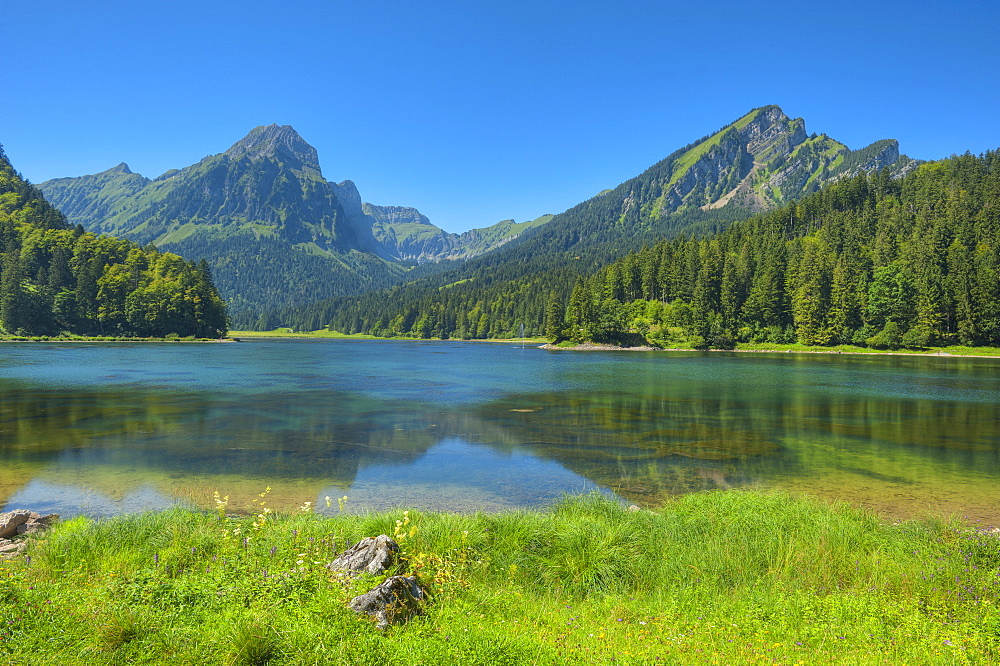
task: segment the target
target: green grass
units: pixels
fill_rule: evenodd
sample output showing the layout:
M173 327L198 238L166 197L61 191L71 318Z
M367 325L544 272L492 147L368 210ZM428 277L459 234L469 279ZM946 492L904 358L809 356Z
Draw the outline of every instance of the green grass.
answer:
M824 346L812 346L795 343L791 344L759 343L738 343L737 350L742 351L769 351L815 353L852 353L875 354L939 355L944 354L958 356L1000 356L1000 348L992 347L979 347L957 346L937 347L921 349L897 349L893 350L869 348L850 345Z
M767 663L916 664L995 663L1000 657L1000 540L959 523L937 520L891 524L864 510L772 493L729 491L684 496L655 511L632 511L600 496L569 497L548 511L465 515L411 511L325 517L312 513L234 517L175 510L92 522L80 518L60 524L43 540L33 541L26 557L0 562L0 661L12 664L644 664ZM416 571L433 594L425 615L384 633L344 608L345 600L377 581L369 580L346 589L323 568L349 542L381 533L399 534L407 571Z
M195 338L191 336L180 337L174 333L162 338L150 337L104 336L85 336L73 334L64 334L48 336L29 336L13 335L0 332L0 342L162 342L166 341L175 342L198 342L217 341L217 338Z
M437 289L441 291L452 288L459 285L474 281L476 278L465 278L442 286Z
M961 356L1000 357L1000 348L992 347L949 346L918 349L878 349L848 345L824 346L813 346L796 343L737 343L735 350L715 350L719 351L762 352L783 352L833 354L865 354L935 356L944 355ZM660 345L662 349L668 351L692 351L692 341L675 337ZM577 344L570 342L560 342L557 347L573 348Z
M280 327L270 331L230 331L228 335L232 338L318 338L345 339L386 339L364 334L346 334L325 329L321 329L314 331L305 331L295 332L291 329L286 327Z

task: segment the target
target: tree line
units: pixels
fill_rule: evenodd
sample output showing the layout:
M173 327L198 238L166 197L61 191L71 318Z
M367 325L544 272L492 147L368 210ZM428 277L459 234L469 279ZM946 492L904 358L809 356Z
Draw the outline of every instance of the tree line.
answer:
M547 299L553 291L566 299L578 278L588 276L620 257L658 239L683 231L707 233L728 225L733 216L746 217L746 211L691 210L670 214L652 222L635 220L635 226L608 219L619 215L613 198L606 194L572 208L543 226L531 229L508 245L468 261L421 265L409 271L407 282L357 296L321 300L308 305L274 309L261 316L260 327L290 326L298 330L314 330L325 327L342 332L394 336L421 336L468 339L518 336L523 323L528 335L543 335Z
M160 337L172 336L219 337L228 331L226 304L220 297L206 263L195 264L171 253L162 253L150 245L142 247L125 240L85 232L81 226L71 226L62 214L44 200L39 190L23 179L14 169L0 147L0 330L7 335L42 336L65 334L92 336Z
M593 267L593 258L555 254L539 272L519 274L516 266L482 262L482 271L450 274L454 282L410 284L358 298L315 304L309 314L299 311L302 324L345 332L392 336L472 338L516 337L523 323L528 335L547 335L553 340L729 347L737 342L800 343L811 345L854 344L873 347L925 347L953 344L1000 346L1000 158L995 151L978 156L967 154L924 165L897 181L885 171L860 175L824 188L782 208L728 225L723 231L688 234L648 246L601 267Z
M668 240L614 262L588 279L578 280L563 310L557 302L548 311L547 331L553 338L613 342L640 338L658 345L688 343L697 346L730 347L737 342L792 343L819 345L851 344L876 348L927 347L954 344L1000 346L1000 153L988 152L979 157L968 154L925 165L898 181L883 172L862 175L826 188L784 208L740 222L714 236Z

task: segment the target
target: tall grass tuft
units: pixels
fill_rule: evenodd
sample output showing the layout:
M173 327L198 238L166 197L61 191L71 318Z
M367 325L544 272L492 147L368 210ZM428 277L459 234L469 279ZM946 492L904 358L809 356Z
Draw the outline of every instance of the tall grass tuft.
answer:
M119 606L115 606L105 612L103 623L100 628L99 635L102 647L107 650L117 650L134 641L140 641L148 639L156 633L155 625L149 613L142 609Z
M278 633L272 626L253 619L239 618L233 624L229 640L230 648L228 656L228 663L234 666L264 666L281 657L281 642Z

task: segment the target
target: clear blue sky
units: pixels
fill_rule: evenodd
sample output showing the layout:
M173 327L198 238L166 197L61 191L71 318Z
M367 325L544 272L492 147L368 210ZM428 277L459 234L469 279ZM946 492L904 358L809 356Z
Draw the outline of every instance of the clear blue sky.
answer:
M149 178L224 150L258 124L290 124L317 149L328 180L354 179L365 202L413 206L450 232L558 212L637 174L675 149L716 130L756 106L779 104L789 116L805 118L807 131L824 132L856 149L881 138L898 138L903 152L924 160L1000 148L1000 2L971 0L730 2L508 0L504 2L341 0L228 1L0 0L0 141L15 167L33 182L99 172L123 161Z

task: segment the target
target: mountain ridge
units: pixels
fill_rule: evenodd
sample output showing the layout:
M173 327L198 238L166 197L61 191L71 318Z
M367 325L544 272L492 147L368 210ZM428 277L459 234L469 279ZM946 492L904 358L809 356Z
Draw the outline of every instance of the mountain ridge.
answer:
M575 282L627 253L680 234L698 235L718 230L762 210L770 210L860 171L886 169L889 176L900 177L919 163L899 153L895 140L884 140L854 151L824 134L807 135L804 120L788 118L778 106L758 107L718 130L680 148L637 175L574 206L509 244L436 274L381 292L286 309L275 316L298 328L318 328L333 322L341 332L386 332L405 335L420 318L408 316L424 307L415 305L427 301L440 302L447 321L422 326L416 335L432 330L445 337L502 337L516 334L518 322L542 322L549 294L566 299ZM470 319L490 321L485 329Z
M49 180L39 186L48 200L62 210L71 222L97 232L123 237L142 244L151 243L182 255L207 259L226 298L234 304L230 311L236 326L254 326L261 311L278 303L300 303L383 287L403 278L411 265L477 255L509 241L532 223L515 226L504 223L486 233L449 234L435 226L413 207L381 207L363 202L354 181L329 182L322 175L317 152L290 125L271 125L256 127L227 149L181 169L171 169L153 180L132 172L124 162L98 174ZM262 278L285 286L276 291L258 283ZM257 262L250 261L246 253L260 255Z
M444 232L413 207L366 204L353 180L333 182L323 178L317 152L290 125L257 126L227 150L150 180L132 172L125 163L96 175L47 181L39 187L73 221L91 229L165 247L179 253L208 260L225 295L237 305L231 309L236 326L251 326L259 313L279 305L303 305L311 301L355 295L404 281L430 285L472 282L479 286L558 267L566 275L583 275L629 251L679 233L720 228L752 214L782 205L827 184L863 171L887 169L892 177L904 174L918 163L899 153L898 142L885 139L855 151L825 134L807 135L803 118L789 118L777 105L757 107L726 126L682 148L632 178L557 215L548 215L523 223L508 221L458 234ZM260 271L286 288L265 296L253 282ZM255 246L267 260L251 266ZM304 276L303 260L312 266Z

